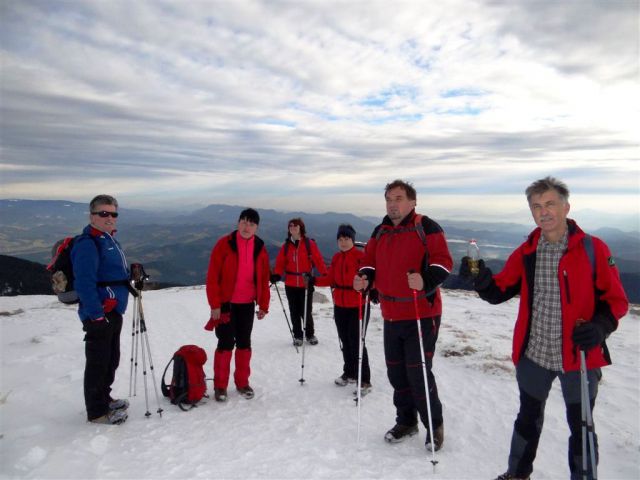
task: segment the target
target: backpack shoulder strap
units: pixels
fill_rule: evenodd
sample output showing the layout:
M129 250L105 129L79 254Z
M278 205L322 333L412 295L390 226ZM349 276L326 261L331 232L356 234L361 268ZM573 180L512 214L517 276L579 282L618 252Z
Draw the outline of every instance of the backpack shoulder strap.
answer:
M161 380L161 391L163 395L163 396L168 397L170 396L169 388L165 381L165 376L168 369L171 364L174 360L173 356L167 364L162 375Z
M583 243L592 268L592 276L595 284L596 274L596 264L595 255L592 236L586 233L583 239Z
M427 244L427 240L425 230L422 222L423 220L423 215L417 213L414 219L414 224L413 228L409 227L409 228L402 231L415 230L422 243L426 248ZM376 229L375 236L377 242L384 233L390 233L390 230L381 228L380 227Z
M311 244L310 240L306 235L304 238L308 256L311 266L313 267L313 262L311 252Z
M427 244L427 240L426 235L422 221L424 216L420 214L416 214L414 222L415 222L415 226L416 232L424 246L426 247Z

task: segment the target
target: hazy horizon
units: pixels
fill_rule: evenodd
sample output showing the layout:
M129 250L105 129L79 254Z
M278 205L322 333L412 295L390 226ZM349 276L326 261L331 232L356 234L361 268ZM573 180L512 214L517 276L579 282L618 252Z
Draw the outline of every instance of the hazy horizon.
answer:
M358 209L356 203L343 203L332 208L323 208L322 202L287 202L271 204L255 199L230 198L184 204L148 203L125 197L117 197L121 209L136 209L157 212L167 211L172 213L189 212L215 204L249 207L273 210L281 212L301 212L309 214L320 214L327 213L348 214L375 219L382 219L386 213L383 197L379 195L372 199L370 208ZM534 228L535 226L523 195L513 195L504 211L473 211L484 203L488 204L500 200L504 201L506 196L496 200L483 197L473 197L473 205L457 197L461 204L453 206L450 198L442 198L423 196L418 192L417 212L428 215L438 221L469 221L481 223L513 223ZM620 211L613 213L594 207L579 207L580 199L570 199L571 207L568 217L576 220L581 227L588 229L605 228L610 227L633 233L640 231L640 213L636 212L625 213ZM67 198L1 198L0 200L13 201L63 201L88 204L90 198L78 200ZM106 190L102 193L112 193Z

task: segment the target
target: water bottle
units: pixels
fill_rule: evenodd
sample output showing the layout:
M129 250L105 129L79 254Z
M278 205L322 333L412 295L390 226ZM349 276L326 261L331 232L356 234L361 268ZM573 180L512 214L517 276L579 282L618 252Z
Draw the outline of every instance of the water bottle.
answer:
M467 246L467 255L469 259L468 262L470 272L473 276L477 276L479 272L479 265L480 253L479 248L475 240L476 239L471 239Z

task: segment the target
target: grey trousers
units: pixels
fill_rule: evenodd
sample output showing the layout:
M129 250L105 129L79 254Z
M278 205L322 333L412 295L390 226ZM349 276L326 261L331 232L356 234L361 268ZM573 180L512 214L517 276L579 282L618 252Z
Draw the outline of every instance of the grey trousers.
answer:
M561 387L566 408L566 416L570 431L568 443L568 459L572 480L582 479L582 435L580 371L563 373L549 370L540 366L524 355L516 367L516 374L520 395L520 409L515 421L508 463L508 472L518 478L527 478L533 472L533 465L543 425L545 404L553 382L557 376L560 381ZM593 412L598 386L598 382L601 377L601 369L592 369L587 372L589 387L590 408ZM588 460L587 478L592 478L590 457ZM597 438L594 431L596 462L598 458Z

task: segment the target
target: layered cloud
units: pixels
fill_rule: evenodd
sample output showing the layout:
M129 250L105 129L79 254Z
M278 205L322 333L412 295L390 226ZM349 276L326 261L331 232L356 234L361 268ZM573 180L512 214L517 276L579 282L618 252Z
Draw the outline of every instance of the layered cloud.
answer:
M567 2L418 1L318 2L253 1L111 2L4 2L1 7L1 196L84 199L105 190L134 202L200 202L251 203L286 208L287 199L296 199L295 209L331 208L344 211L378 195L385 183L396 177L411 179L420 191L432 195L519 195L530 181L550 173L562 177L576 192L639 196L638 138L638 2L632 0Z

